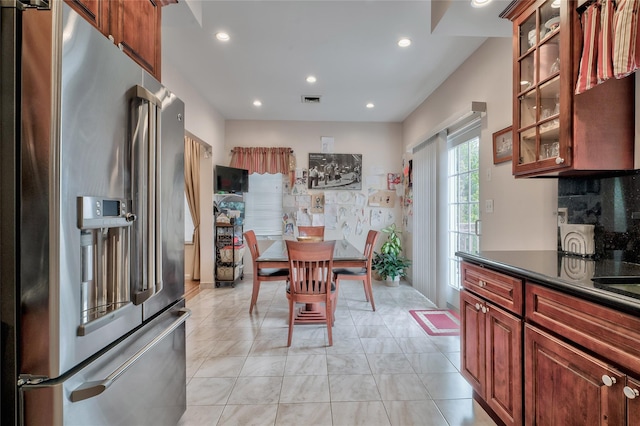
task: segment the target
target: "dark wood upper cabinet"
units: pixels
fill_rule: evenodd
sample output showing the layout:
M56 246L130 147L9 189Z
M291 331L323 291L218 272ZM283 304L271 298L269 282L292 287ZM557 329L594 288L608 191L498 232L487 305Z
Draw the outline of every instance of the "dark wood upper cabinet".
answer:
M108 13L109 1L105 0L65 0L65 2L84 18L104 34L108 35Z
M123 51L157 79L161 80L161 8L162 4L156 1L146 0L65 0L71 7L99 30L106 36L111 38Z
M111 1L110 20L114 41L126 53L160 81L161 21L161 7L151 0L118 0Z
M621 79L612 78L581 94L575 94L582 48L582 31L577 0L523 0L511 4L500 16L513 21L513 174L517 177L544 175L580 175L610 170L629 170L634 168L634 124L635 80L632 76Z

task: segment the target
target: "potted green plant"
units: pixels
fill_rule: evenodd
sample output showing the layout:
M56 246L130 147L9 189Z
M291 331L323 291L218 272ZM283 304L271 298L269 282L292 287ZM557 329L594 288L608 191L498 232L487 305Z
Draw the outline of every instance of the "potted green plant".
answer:
M387 239L382 245L379 252L375 252L372 261L372 270L376 271L381 278L386 280L388 286L398 286L400 278L406 275L406 268L411 266L411 261L407 258L401 255L402 247L400 237L396 228L395 223L381 230L387 234Z

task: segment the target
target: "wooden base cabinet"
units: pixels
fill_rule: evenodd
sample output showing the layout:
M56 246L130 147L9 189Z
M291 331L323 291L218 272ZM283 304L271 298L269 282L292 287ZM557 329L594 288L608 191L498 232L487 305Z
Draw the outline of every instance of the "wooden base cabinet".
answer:
M638 424L640 417L635 418L635 423L625 423L625 398L622 394L622 386L625 382L625 376L617 370L596 358L589 355L530 325L526 325L525 330L525 421L526 425L555 425L559 426L574 425L611 425Z
M640 424L640 380L633 379L627 376L627 381L626 386L623 390L624 395L627 399L627 425Z
M463 289L460 294L461 330L461 373L490 410L507 425L548 426L582 426L601 425L640 426L640 317L560 291L491 269L485 266L462 262L461 271Z
M623 366L627 373L640 371L640 318L539 285L527 282L525 299L527 326L525 330L525 414L527 424L640 425L640 381L621 372Z
M519 318L463 289L460 296L461 304L461 314L462 374L469 382L475 391L488 405L500 419L508 425L522 425L522 322Z

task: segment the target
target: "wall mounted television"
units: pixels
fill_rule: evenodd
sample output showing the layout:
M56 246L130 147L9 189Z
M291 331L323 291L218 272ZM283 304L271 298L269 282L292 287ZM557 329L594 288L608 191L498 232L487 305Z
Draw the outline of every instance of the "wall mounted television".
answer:
M248 170L224 166L216 165L214 175L214 189L216 193L244 193L249 191L249 179Z

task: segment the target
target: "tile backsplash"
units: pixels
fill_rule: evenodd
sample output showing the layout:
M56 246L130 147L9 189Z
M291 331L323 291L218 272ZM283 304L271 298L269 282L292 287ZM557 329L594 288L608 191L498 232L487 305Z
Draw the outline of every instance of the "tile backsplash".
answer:
M636 170L623 175L602 177L564 177L558 179L558 208L568 208L567 224L595 224L595 245L596 257L620 260L640 264L640 170ZM560 238L558 242L560 249Z

